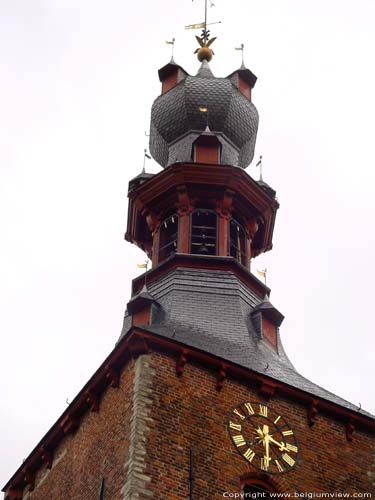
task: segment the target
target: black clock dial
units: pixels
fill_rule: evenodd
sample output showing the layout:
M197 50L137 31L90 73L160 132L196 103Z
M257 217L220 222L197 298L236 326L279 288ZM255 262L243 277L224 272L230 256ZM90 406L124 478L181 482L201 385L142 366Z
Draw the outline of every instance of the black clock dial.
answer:
M228 430L234 445L243 458L255 467L265 472L273 474L285 473L293 469L297 463L298 448L294 432L283 417L271 408L259 402L245 402L236 407L231 413L228 424Z

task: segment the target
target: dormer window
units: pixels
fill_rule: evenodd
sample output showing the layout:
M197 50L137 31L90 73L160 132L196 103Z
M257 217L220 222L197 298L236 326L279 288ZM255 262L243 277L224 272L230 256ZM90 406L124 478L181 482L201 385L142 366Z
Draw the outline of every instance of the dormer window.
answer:
M159 262L165 260L177 251L178 227L178 217L175 213L162 222L160 226L159 233Z
M194 210L191 215L191 254L210 255L217 255L217 215L214 211L207 209L203 209L201 210Z
M230 226L229 231L229 255L235 258L239 262L246 267L246 234L244 229L242 225L234 219L232 218L229 223Z

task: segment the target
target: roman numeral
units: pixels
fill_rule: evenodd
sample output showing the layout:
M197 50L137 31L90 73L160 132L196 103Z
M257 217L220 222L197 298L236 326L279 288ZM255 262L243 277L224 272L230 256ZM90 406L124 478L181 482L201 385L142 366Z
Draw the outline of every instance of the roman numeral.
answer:
M234 413L240 417L242 421L243 420L245 419L245 416L240 413L236 408L233 412Z
M275 419L274 424L278 424L276 423L280 420L281 416L279 416Z
M231 420L229 423L229 427L232 429L239 431L241 431L241 424L237 424L232 422Z
M266 457L262 457L260 466L262 470L267 471L269 467L269 463L271 460L270 458Z
M277 459L276 461L275 459L275 463L277 467L279 472L283 472L284 470L282 466Z
M289 431L284 431L281 433L285 436L292 435L294 434L292 430L287 430Z
M286 450L288 451L292 451L296 453L298 452L298 447L290 444L286 443Z
M261 405L259 405L259 414L264 417L267 417L268 415L268 410L267 406Z
M245 446L246 444L246 443L243 436L240 434L241 435L232 436L232 438L234 442L237 447Z
M289 454L284 453L282 456L282 459L291 467L293 467L295 463L295 460L288 455Z
M255 452L250 448L249 447L243 455L250 463L252 461L255 455Z
M254 415L255 412L254 411L250 403L245 403L245 406L247 410L249 415Z

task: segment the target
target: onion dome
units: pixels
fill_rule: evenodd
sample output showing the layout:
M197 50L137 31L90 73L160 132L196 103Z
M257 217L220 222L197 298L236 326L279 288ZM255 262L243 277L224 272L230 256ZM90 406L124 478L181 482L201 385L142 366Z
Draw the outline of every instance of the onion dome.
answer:
M153 157L161 166L166 167L177 162L194 162L193 145L207 126L221 143L219 163L246 168L253 159L258 123L258 113L251 99L251 91L256 81L256 76L243 66L225 78L218 78L213 75L207 60L203 60L201 67L195 76L189 75L173 61L159 71L159 76L162 82L162 94L154 101L151 112L150 151Z

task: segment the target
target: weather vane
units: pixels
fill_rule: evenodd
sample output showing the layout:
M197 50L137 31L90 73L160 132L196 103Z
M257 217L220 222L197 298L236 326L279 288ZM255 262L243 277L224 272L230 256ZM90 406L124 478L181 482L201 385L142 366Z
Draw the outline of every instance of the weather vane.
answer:
M238 50L242 52L242 66L244 66L244 44L241 44L240 47L235 47L235 50Z
M173 61L174 55L174 50L175 38L171 38L173 39L170 41L166 40L166 44L172 45L171 61Z
M200 46L194 53L196 53L198 58L201 62L204 60L210 61L212 58L213 52L210 46L216 40L216 36L210 39L210 32L207 28L208 25L217 24L221 22L221 21L211 23L207 24L207 0L205 0L205 5L204 22L185 26L185 29L202 29L201 37L195 36ZM210 7L215 6L212 0L208 0L210 1Z

